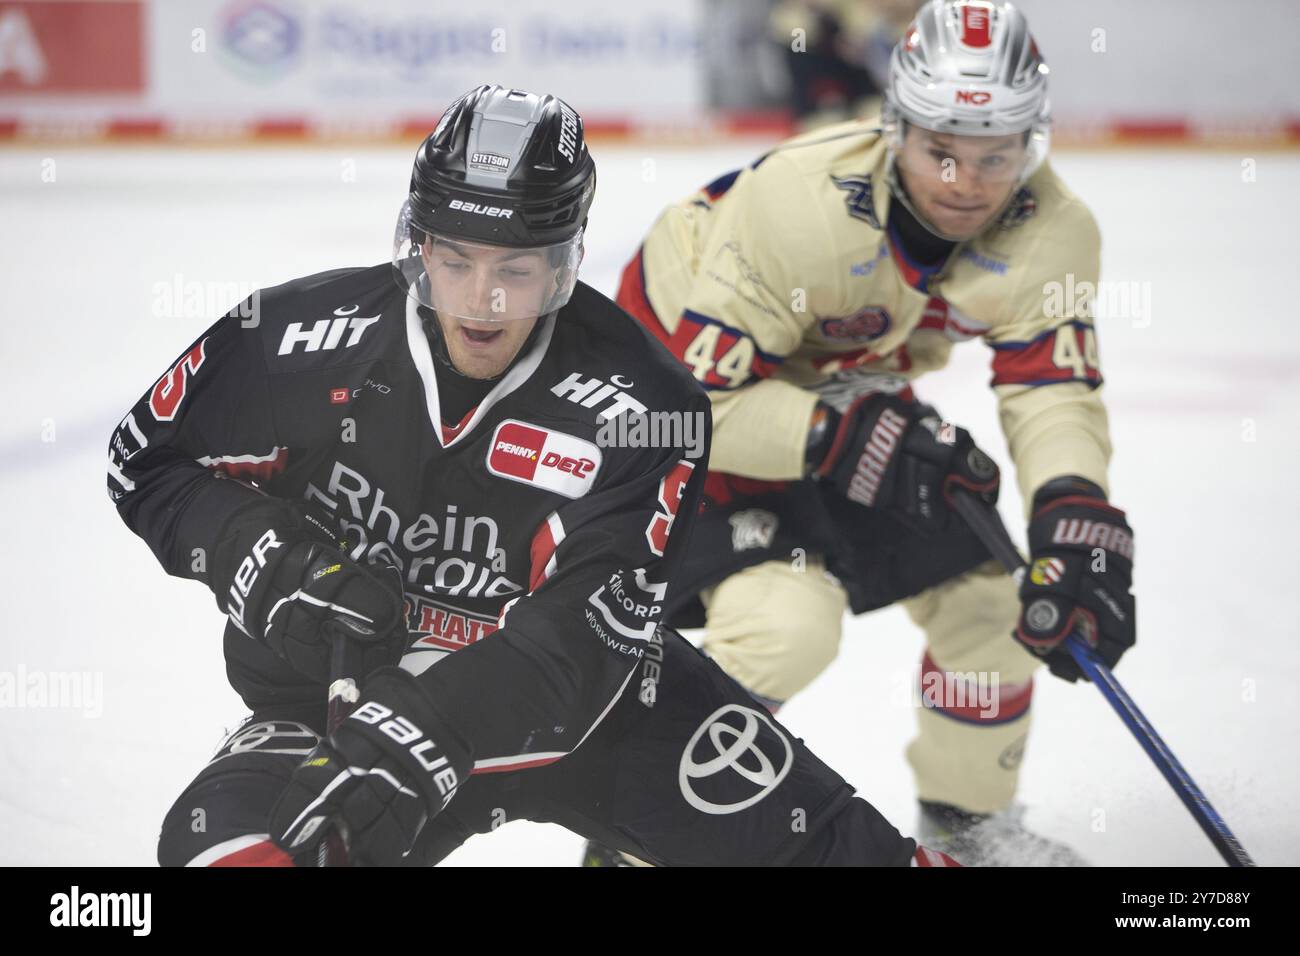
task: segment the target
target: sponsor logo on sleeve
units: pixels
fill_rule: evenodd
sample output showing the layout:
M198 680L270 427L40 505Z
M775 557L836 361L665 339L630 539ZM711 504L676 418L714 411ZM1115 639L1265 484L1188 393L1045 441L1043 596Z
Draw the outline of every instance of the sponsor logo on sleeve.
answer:
M148 439L136 422L134 412L130 412L120 423L111 440L107 464L110 496L116 501L135 489L135 482L127 476L123 469L126 462L148 445Z
M572 498L582 497L591 490L602 461L601 449L593 443L568 434L514 420L506 420L499 425L493 435L486 462L488 470L496 476L528 484Z
M595 590L588 599L590 606L586 613L589 624L607 644L623 653L641 656L640 646L623 644L620 639L649 642L662 616L667 583L648 580L645 568L633 569L630 577L621 569L612 572L607 581ZM604 623L597 619L596 612Z

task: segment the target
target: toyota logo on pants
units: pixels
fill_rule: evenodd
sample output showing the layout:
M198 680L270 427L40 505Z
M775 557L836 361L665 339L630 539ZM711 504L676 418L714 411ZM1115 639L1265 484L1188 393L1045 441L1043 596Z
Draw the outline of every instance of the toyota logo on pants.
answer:
M693 734L685 747L679 766L679 783L683 796L690 805L701 812L718 815L735 813L754 805L777 787L788 773L793 763L793 750L788 740L766 713L735 704L727 704L711 714ZM729 797L733 795L740 797L732 802L714 802L724 796ZM700 789L706 790L711 800L700 795ZM729 715L737 715L730 720L723 720Z

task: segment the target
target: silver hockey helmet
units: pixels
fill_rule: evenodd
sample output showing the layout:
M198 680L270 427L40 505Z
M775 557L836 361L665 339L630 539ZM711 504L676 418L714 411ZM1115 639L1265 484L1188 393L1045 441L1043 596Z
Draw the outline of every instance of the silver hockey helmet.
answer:
M1011 177L1023 182L1042 164L1050 144L1050 106L1047 94L1048 69L1029 30L1026 17L1009 2L996 3L985 0L930 0L919 12L891 54L889 83L882 118L895 157L901 147L906 123L934 132L965 136L1001 136L1017 133L1027 133L1025 157Z

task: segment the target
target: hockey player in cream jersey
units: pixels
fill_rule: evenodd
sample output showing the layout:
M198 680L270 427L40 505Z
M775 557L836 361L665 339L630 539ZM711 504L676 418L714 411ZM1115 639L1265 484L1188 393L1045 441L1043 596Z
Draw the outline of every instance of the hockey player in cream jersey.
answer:
M790 141L664 211L624 272L618 300L676 353L712 395L714 435L705 505L683 579L694 582L697 603L679 609L678 622L705 624L705 649L743 685L775 707L808 684L836 655L845 607L857 613L902 600L927 637L921 685L951 693L923 696L918 735L908 748L927 833L945 836L954 855L979 863L1073 860L1072 854L1026 832L1010 811L1029 725L1033 673L1041 662L1069 681L1080 676L1060 643L1073 628L1087 629L1112 665L1134 640L1131 533L1123 513L1107 502L1108 429L1089 294L1098 280L1100 237L1094 218L1047 164L1049 121L1045 67L1023 16L1009 4L931 0L895 49L883 116L824 129ZM998 473L964 430L945 425L910 392L913 380L946 364L953 344L979 338L992 349L992 386L1029 518L1032 569L1019 593L946 504L955 484L995 499ZM993 707L963 706L952 690L971 671L998 687Z

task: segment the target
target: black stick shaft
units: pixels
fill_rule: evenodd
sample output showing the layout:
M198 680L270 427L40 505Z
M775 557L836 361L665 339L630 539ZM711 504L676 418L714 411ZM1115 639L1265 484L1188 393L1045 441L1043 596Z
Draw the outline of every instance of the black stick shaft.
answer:
M328 691L326 736L328 737L354 709L358 701L356 652L352 641L338 628L331 628L330 632L331 646L330 682ZM348 865L346 829L336 825L319 845L317 865L335 867Z

